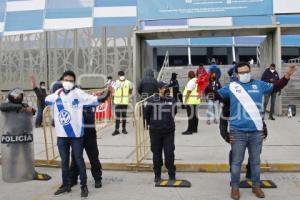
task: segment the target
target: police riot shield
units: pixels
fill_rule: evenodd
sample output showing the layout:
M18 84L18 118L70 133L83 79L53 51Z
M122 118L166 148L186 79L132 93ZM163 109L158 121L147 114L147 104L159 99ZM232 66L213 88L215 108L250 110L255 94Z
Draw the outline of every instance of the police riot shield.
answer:
M3 128L1 129L1 143L2 165L2 177L5 182L19 182L28 181L33 179L35 174L34 165L34 152L32 128L32 113L20 112L0 112L2 116Z

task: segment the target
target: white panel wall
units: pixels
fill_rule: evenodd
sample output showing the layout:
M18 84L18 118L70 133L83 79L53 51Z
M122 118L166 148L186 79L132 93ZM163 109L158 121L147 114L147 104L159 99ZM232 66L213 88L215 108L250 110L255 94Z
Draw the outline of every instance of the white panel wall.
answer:
M273 0L274 13L278 14L289 13L300 13L300 0Z

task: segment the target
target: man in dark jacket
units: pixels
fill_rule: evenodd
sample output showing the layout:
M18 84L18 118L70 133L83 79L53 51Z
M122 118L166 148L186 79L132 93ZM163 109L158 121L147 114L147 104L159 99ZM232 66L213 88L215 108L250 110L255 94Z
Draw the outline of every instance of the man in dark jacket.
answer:
M270 67L265 70L262 76L261 80L266 82L274 84L274 83L278 82L280 78L279 77L278 73L275 68L275 64L271 64ZM273 93L267 94L264 97L264 113L266 110L268 103L271 96L271 101L269 117L270 120L275 120L275 118L273 116L275 107L276 97L276 92L271 92Z
M154 73L152 69L146 69L144 73L144 76L138 88L138 92L141 96L143 100L144 99L158 92L157 81L154 77Z
M40 82L39 87L37 85L34 78L32 76L31 78L31 84L34 91L37 97L37 114L36 118L35 125L36 128L41 127L43 118L43 111L46 106L45 101L45 99L47 95L46 86L45 82Z
M151 146L151 150L153 154L153 168L155 176L154 180L157 184L161 179L161 168L163 164L162 155L162 151L164 151L166 168L168 169L169 179L171 180L175 180L176 168L174 164L174 154L175 146L174 141L175 129L175 125L174 118L177 111L175 99L169 95L167 84L163 82L159 82L158 85L159 90L159 94L156 94L148 99L145 110L146 120L149 127Z
M182 96L181 94L181 100L180 97L180 96L177 95L180 95L179 86L179 84L177 78L177 73L172 73L170 81L169 87L171 87L173 91L173 96L176 102L177 102L179 97L180 101L182 102Z

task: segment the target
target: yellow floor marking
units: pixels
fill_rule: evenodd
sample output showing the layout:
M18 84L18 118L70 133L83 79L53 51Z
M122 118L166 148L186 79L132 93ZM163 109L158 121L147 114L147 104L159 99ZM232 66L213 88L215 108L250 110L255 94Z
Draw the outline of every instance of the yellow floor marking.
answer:
M247 181L247 182L252 188L252 181Z
M166 186L168 183L168 181L163 181L159 184L162 186Z
M263 181L264 186L271 187L272 185L267 181Z
M183 182L181 180L179 180L175 181L176 182L172 185L176 186L178 186Z

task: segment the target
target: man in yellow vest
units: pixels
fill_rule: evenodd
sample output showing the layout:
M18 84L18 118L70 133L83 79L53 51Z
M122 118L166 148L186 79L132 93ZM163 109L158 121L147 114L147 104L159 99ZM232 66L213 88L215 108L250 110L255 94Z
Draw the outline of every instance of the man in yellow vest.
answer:
M182 133L184 135L190 135L194 133L197 133L198 125L198 112L197 107L200 103L200 98L197 91L197 79L195 75L194 71L190 71L189 70L188 75L189 80L184 90L183 95L183 103L185 106L187 111L188 121L188 126L187 130Z
M114 98L113 102L115 106L115 113L116 119L115 126L115 130L112 135L114 136L120 134L119 129L121 118L122 120L122 132L123 134L127 134L126 127L126 115L129 102L130 96L132 93L132 83L128 80L126 79L125 74L123 71L119 71L118 74L119 78L114 85L113 90L114 88L113 98Z

